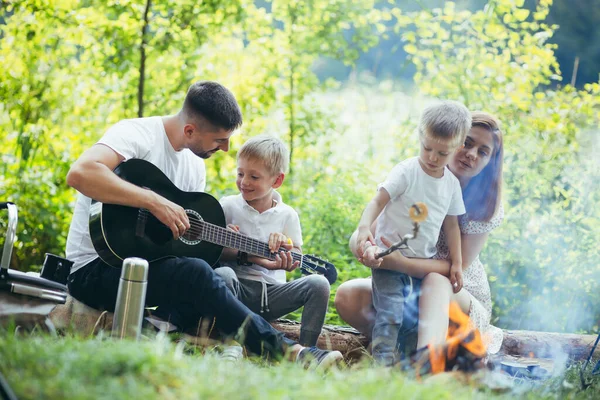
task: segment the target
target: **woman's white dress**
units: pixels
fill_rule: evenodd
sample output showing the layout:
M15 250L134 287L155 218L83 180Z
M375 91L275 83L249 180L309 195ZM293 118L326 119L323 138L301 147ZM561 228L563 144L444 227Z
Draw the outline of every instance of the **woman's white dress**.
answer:
M471 297L471 306L469 312L469 316L475 327L479 329L488 348L488 353L493 354L498 352L501 346L503 338L503 334L502 330L490 324L492 309L492 304L490 288L486 273L478 255L469 267L463 271L463 290L466 290ZM465 235L487 233L499 226L503 219L504 213L502 206L500 206L496 214L489 222L481 221L473 221L468 219L468 213L459 217L459 222L461 233ZM438 244L438 253L435 258L449 259L449 252L443 231L442 230Z

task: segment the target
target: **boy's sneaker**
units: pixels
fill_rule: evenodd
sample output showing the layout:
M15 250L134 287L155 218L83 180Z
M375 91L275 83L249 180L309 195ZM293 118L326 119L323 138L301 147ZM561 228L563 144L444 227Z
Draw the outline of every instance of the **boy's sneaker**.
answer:
M322 370L327 369L332 366L343 360L342 354L338 351L322 350L314 346L312 347L304 347L298 354L296 361L306 369Z
M222 360L226 362L236 363L243 359L243 350L242 346L238 345L225 345L219 357Z
M149 331L171 333L178 331L178 327L171 323L155 316L151 315L146 317L142 321L142 329Z

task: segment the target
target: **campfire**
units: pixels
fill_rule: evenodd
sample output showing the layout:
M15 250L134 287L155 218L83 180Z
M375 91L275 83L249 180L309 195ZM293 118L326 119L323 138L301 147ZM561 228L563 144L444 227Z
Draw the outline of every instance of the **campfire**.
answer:
M430 344L423 348L417 350L409 359L410 366L414 369L417 378L429 374L435 374L446 371L459 370L466 372L472 372L484 367L484 359L486 355L486 347L480 333L472 324L468 316L464 314L458 305L453 302L449 308L449 319L450 321L446 341L439 344Z
M515 382L530 382L548 379L552 374L554 360L535 359L535 354L530 351L529 358L504 355L492 356L487 360L487 351L485 341L478 329L474 327L468 316L462 312L457 303L451 303L449 310L449 327L446 339L443 343L431 344L416 351L403 363L403 368L414 375L417 379L430 375L434 375L452 371L455 379L471 382L471 378L476 371L488 371L484 375L477 374L479 384L495 389L511 389Z

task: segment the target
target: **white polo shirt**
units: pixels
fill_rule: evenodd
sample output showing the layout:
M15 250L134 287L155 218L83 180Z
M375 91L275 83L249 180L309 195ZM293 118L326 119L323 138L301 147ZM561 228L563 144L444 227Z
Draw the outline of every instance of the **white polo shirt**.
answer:
M260 213L246 202L241 194L223 197L220 202L224 210L227 224L239 225L240 233L267 243L271 233L282 233L292 239L295 247L301 247L303 243L299 216L294 209L283 202L280 194L274 190L273 199L277 202L276 206ZM286 282L286 274L284 270L269 270L256 264L249 266L239 266L236 261L222 263L223 265L231 267L236 273L239 278L253 280L273 284Z
M377 219L375 239L379 247L387 248L381 241L382 235L393 242L399 241L402 236L412 232L413 224L409 217L408 212L413 203L424 202L428 208L428 215L427 220L420 224L417 238L409 242L410 247L415 251L416 255L409 251L402 251L406 257L430 258L436 254L436 246L444 218L448 215L461 215L465 213L464 205L459 181L447 167L444 168L444 175L440 178L435 178L427 174L419 164L418 157L414 157L397 164L392 170L385 181L378 186L379 190L384 189L390 194L390 200Z

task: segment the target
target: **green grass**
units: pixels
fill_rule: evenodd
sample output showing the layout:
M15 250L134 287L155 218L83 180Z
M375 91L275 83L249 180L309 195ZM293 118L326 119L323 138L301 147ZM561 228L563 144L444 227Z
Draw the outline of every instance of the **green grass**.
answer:
M261 360L246 360L233 364L220 361L215 352L191 351L181 343L177 344L162 336L138 342L97 338L55 337L39 335L18 338L4 331L0 336L0 369L19 399L234 399L355 399L364 398L380 400L390 398L429 399L550 398L600 398L600 390L597 385L585 392L580 392L576 369L569 370L566 375L533 387L516 383L509 389L494 391L472 378L471 383L458 382L451 376L438 376L420 382L396 370L375 368L365 363L325 373L307 371L290 362L271 364Z

